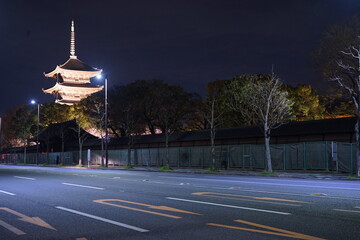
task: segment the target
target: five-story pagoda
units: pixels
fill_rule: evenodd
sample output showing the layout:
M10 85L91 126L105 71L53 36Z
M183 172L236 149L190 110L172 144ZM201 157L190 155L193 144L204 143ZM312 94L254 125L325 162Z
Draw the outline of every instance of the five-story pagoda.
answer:
M71 29L70 54L70 58L63 64L57 66L53 71L43 74L47 77L51 78L56 79L56 84L52 87L47 89L43 89L43 92L55 95L56 97L55 103L64 104L71 105L78 102L94 93L101 91L103 88L103 86L96 86L91 84L90 79L100 74L103 70L94 68L79 60L75 54L75 38L74 23L72 20Z

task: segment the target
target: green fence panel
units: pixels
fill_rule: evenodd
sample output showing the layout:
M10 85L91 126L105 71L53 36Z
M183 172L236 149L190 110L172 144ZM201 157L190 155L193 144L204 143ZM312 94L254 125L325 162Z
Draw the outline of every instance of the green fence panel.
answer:
M284 154L285 152L284 145L270 145L270 150L272 162L272 165L273 169L277 170L285 168L284 167Z
M259 169L265 169L265 156L264 145L260 144L262 145L251 145L251 153L250 164L250 168Z
M308 143L307 142L305 151L306 153L306 169L313 170L326 170L326 163L325 159L327 154L326 151L326 142L311 142L313 143Z

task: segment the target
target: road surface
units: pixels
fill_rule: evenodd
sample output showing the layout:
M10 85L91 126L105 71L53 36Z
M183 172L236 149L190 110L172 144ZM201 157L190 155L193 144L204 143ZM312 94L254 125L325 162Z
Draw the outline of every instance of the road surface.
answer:
M315 240L326 239L351 240L360 239L360 182L348 181L283 179L266 177L221 176L217 175L115 170L96 170L0 165L0 239L8 240L17 239L61 239L84 240L96 239L100 240L111 239L169 239L174 240L181 239L223 239L274 239L279 240L300 239Z

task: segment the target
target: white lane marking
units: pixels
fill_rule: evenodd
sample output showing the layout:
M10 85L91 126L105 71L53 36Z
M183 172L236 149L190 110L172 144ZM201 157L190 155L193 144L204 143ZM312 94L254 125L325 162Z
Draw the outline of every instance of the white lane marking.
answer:
M14 196L15 195L17 194L11 193L6 191L0 190L0 193L2 193Z
M57 206L55 208L69 212L83 216L97 220L112 224L118 226L126 228L140 232L149 232L149 230L144 229L134 226L123 223L118 222L108 219L85 213L71 209L65 208L66 207Z
M26 233L15 227L1 220L0 221L0 226L2 226L12 232L18 235L25 235Z
M332 189L349 190L353 190L360 191L360 188L356 188L340 187L333 187L318 185L317 186L313 185L308 185L288 184L281 183L265 182L261 182L234 180L230 180L214 179L210 179L212 181L226 182L241 183L251 184L268 185L284 186L295 187L304 187L313 188ZM185 177L180 179L184 180L182 179L188 179L204 181L209 181L209 179L192 178L189 178ZM159 177L167 178L171 178L175 179L180 177L172 177L160 176ZM267 180L268 182L268 179L264 179ZM308 183L311 184L311 182Z
M13 176L16 178L30 180L37 180L34 178L24 177L18 176Z
M66 185L78 187L87 188L100 190L104 190L104 188L90 186L82 185L67 183L63 183L61 184Z
M209 205L225 207L232 208L242 209L246 210L263 212L270 213L278 214L283 215L291 215L291 213L281 212L268 210L252 208L237 206L223 204L219 204L215 203L207 202L193 200L176 198L170 197L166 197L166 199L173 200L189 202L196 203L204 204Z

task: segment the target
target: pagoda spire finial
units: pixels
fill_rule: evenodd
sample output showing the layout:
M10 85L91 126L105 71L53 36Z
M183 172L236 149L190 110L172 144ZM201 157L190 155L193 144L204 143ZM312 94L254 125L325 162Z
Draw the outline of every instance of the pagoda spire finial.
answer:
M75 33L74 26L74 22L72 19L71 28L71 34L70 49L70 57L73 58L77 58L75 54Z

